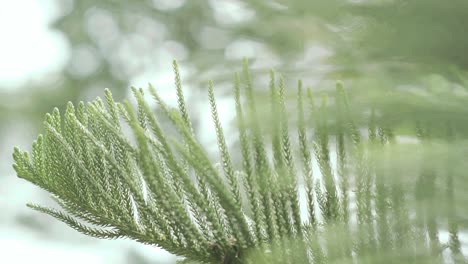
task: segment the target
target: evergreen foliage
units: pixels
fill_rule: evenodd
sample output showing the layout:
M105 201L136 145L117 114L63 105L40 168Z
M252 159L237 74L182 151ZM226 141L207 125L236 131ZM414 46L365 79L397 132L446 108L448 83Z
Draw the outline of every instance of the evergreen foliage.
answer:
M145 100L145 93L142 89L132 88L136 104L115 102L110 91L105 90L105 98L75 105L70 102L62 116L57 108L44 119L44 131L33 144L31 154L14 148L14 166L18 176L49 192L63 210L28 204L31 208L54 217L80 232L93 237L110 239L127 238L147 244L159 246L174 254L185 257L184 263L386 263L391 259L396 263L443 263L449 258L458 263L467 263L461 252L457 206L459 202L454 181L459 180L457 166L451 159L433 162L432 156L442 153L456 154L460 150L448 139L432 140L430 132L422 125L415 125L420 143L409 146L397 142L394 131L379 121L378 109L373 109L368 117L366 133L354 121L354 111L342 85L338 82L335 95L317 98L298 81L296 117L290 115L285 102L286 86L284 79L271 72L269 83L271 115L263 116L255 101L254 86L246 60L241 74L234 74L233 89L240 154L231 156L218 113L213 82L208 84L208 96L219 152L220 170L213 158L198 141L186 107L177 65L174 61L175 79L178 109L167 106L152 86L147 90L156 102L161 115L156 115ZM177 130L177 135L171 134L160 125L160 118L168 118ZM439 242L438 229L447 225L451 237L447 243ZM447 198L452 206L444 210L433 204ZM303 192L306 205L300 203ZM399 160L403 153L409 160Z
M468 2L463 0L440 1L436 0L385 0L369 1L323 0L310 1L304 0L278 0L273 3L264 1L248 0L247 5L256 13L256 19L250 23L246 23L233 30L237 35L246 36L263 43L273 50L286 61L296 63L298 59L308 58L304 51L310 48L310 44L321 45L331 53L324 59L334 67L328 72L333 76L337 76L341 79L371 78L378 74L379 79L397 83L413 83L426 75L437 74L457 83L467 84L468 57L463 51L468 42L465 25L468 21ZM308 63L304 63L305 71L315 62L316 58L312 58Z

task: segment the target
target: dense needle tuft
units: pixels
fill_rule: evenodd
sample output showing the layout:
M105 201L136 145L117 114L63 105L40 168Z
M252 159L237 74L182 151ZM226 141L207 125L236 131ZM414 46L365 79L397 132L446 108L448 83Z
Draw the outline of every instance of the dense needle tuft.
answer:
M394 132L387 126L379 126L378 109L372 108L366 124L356 123L349 99L341 83L337 83L336 92L317 97L299 81L297 87L289 87L284 78L271 71L269 86L271 111L265 117L257 102L255 85L245 59L241 75L234 74L233 88L239 151L230 150L218 112L213 81L208 83L208 97L220 158L214 160L197 139L183 93L178 65L174 62L177 110L168 106L150 84L148 91L156 102L161 117L148 104L143 89L132 88L136 104L115 102L109 89L105 90L104 101L99 98L89 103L68 104L62 115L57 108L45 117L43 133L33 143L31 154L15 147L13 166L18 176L49 192L62 210L30 204L30 208L58 219L83 234L105 239L128 238L147 244L159 246L190 261L205 263L338 263L381 263L389 256L398 257L399 262L414 263L415 256L431 263L443 263L440 253L446 247L437 240L436 220L430 218L429 207L421 211L414 211L412 205L406 203L413 194L422 202L431 200L436 188L436 164L421 164L416 183L421 187L411 193L399 180L389 180L385 176L398 167L388 165L390 153L395 150ZM456 259L462 259L454 208L450 208L449 221L450 240L448 246ZM417 134L423 143L423 158L430 154L430 132L417 125ZM171 133L158 122L162 116L170 121L178 133ZM451 173L447 181L448 199L453 199L454 178ZM361 126L368 126L367 133L361 133ZM297 101L287 99L295 92Z

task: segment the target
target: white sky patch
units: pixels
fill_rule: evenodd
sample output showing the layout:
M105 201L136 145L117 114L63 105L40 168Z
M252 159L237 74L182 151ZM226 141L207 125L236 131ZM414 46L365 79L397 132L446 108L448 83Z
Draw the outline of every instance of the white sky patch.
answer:
M137 242L122 239L113 241L105 240L95 240L95 243L91 243L86 239L81 241L77 240L73 242L64 240L53 240L45 239L41 236L20 228L12 230L11 228L0 227L0 248L2 248L0 259L0 263L36 263L59 264L63 263L74 264L79 264L83 263L92 264L100 264L104 263L123 264L128 263L127 249L133 248L134 252L147 259L156 261L156 263L172 263L173 256L158 247L138 244ZM120 250L116 254L116 248Z
M63 263L63 261L67 259L67 263L74 264L84 263L93 264L97 264L104 263L105 259L95 254L76 250L70 247L62 250L57 250L56 248L46 244L42 241L37 241L36 244L26 245L20 240L10 239L12 240L0 240L0 244L3 253L2 259L7 263L31 263L29 262L44 263L46 259L48 264L55 264ZM44 262L38 261L39 260L43 260Z
M13 89L17 88L33 78L39 78L46 73L60 70L67 61L68 53L68 48L67 41L61 33L52 31L49 27L49 24L58 12L52 1L48 0L37 1L33 0L17 0L13 1L2 1L2 6L0 9L0 89Z
M239 0L211 0L210 4L214 11L214 16L218 23L225 25L231 25L240 23L245 22L251 19L255 16L255 12L248 8L246 4Z

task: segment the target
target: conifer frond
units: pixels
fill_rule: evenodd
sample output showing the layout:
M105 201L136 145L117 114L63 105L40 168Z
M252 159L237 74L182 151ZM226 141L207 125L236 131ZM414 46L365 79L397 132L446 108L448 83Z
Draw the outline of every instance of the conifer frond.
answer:
M74 219L70 216L65 214L62 212L52 209L33 204L28 204L28 207L35 210L49 215L63 222L72 228L86 235L98 238L110 239L114 239L122 237L118 230L106 230L94 228L86 226Z
M178 66L174 60L176 109L169 107L150 84L148 89L163 116L171 122L177 133L168 132L146 100L143 89L131 88L136 102L115 102L110 91L106 88L103 101L99 98L89 103L68 104L63 116L57 108L45 117L43 133L33 142L31 154L15 148L13 166L18 176L49 192L64 212L36 205L27 206L58 219L81 233L98 238L129 238L140 242L159 246L190 261L203 263L345 263L383 261L389 256L397 256L400 262L412 263L415 256L443 263L440 253L446 249L439 241L437 230L442 212L436 218L429 203L434 202L439 182L444 182L444 198L455 203L456 175L453 160L427 164L435 145L430 132L421 125L417 125L415 130L421 142L412 156L417 165L412 178L400 177L402 168L394 166L399 148L393 128L380 122L378 106L372 107L364 125L356 122L351 103L341 83L337 83L336 92L322 97L319 105L309 87L304 94L302 81L297 82L297 127L294 127L288 97L290 90L284 79L271 70L269 83L271 116L262 116L256 101L256 90L245 59L241 76L234 74L233 94L240 151L236 153L229 149L218 112L213 81L209 82L207 93L220 157L214 161L197 138L184 98ZM457 206L447 208L446 216L450 237L448 245L454 259L463 259L457 219ZM410 203L413 198L424 205L423 209ZM306 202L304 209L300 197L303 189ZM416 188L409 189L407 184L415 184ZM441 167L448 175L440 175ZM221 163L221 170L217 170L216 163ZM290 134L297 129L297 137Z

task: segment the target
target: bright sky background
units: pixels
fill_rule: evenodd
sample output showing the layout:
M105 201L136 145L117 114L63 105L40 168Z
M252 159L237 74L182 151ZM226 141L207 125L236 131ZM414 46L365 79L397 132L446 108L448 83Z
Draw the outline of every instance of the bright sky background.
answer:
M0 89L14 89L24 84L29 80L33 78L37 78L46 73L56 71L61 69L66 61L68 54L67 41L60 32L55 32L49 29L48 26L58 14L58 11L51 0L0 0L1 7L0 10Z

